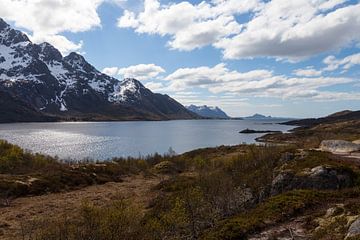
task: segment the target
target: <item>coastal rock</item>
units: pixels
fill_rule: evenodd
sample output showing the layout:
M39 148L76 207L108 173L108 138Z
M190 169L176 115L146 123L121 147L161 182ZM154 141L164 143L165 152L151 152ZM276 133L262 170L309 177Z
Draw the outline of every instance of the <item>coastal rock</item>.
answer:
M347 239L355 237L360 237L360 217L358 217L350 226L348 230L348 232L346 236L346 240Z
M352 142L341 140L325 140L321 142L320 147L321 150L330 152L335 153L348 153L353 152L360 151L360 144L357 144Z
M346 170L332 168L332 167L319 166L308 170L306 170L298 174L297 174L292 171L284 171L280 173L276 176L272 182L271 195L276 195L286 191L290 191L296 189L339 189L348 187L352 186L353 182L352 173Z

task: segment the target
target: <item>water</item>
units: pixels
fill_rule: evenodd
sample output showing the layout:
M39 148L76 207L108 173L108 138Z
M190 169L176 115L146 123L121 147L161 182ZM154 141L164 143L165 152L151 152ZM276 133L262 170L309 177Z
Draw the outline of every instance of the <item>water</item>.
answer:
M199 148L208 147L213 147L221 145L234 145L242 143L254 143L256 138L264 134L241 134L238 132L246 128L258 130L274 130L287 131L291 129L291 126L282 125L276 124L276 121L224 120L178 120L176 121L147 121L125 122L73 122L51 123L26 123L0 124L0 139L4 139L9 141L33 152L37 152L59 157L63 159L82 159L87 158L103 160L115 157L124 157L131 156L136 157L156 153L166 153L171 146L176 153L181 153Z

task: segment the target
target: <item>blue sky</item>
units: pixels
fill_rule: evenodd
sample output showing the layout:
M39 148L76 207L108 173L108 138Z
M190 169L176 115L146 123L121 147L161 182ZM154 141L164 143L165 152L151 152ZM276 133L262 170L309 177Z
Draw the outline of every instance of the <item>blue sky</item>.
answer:
M278 0L267 1L253 0L172 1L146 0L49 0L19 1L3 0L0 15L15 27L25 31L34 42L48 41L61 50L64 55L72 51L83 53L87 60L97 68L119 79L126 77L135 77L153 91L168 94L184 104L215 105L220 107L232 116L242 116L258 113L277 116L302 117L321 116L345 109L360 110L360 1L332 0L300 0L296 1Z

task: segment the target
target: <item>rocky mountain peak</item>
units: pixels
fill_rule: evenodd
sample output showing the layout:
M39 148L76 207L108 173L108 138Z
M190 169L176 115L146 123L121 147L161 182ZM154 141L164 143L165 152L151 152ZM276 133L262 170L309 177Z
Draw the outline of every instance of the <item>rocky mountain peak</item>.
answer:
M9 27L9 26L1 17L0 19L0 31L1 31Z
M130 88L137 89L141 89L146 87L138 80L134 78L126 78L122 81L122 85L124 86L128 86Z
M63 60L69 64L75 69L79 71L90 73L91 72L98 72L92 65L87 62L83 56L75 52L71 52L68 56L64 57L64 59Z
M64 57L69 61L73 61L86 62L85 58L81 55L75 52L71 52L68 56Z
M0 44L7 46L23 42L30 42L29 38L25 34L20 31L12 29L4 20L0 18Z
M51 60L61 61L63 57L62 56L60 52L54 47L50 44L46 42L42 43L39 46L41 50L40 55L41 59L46 62L53 61Z

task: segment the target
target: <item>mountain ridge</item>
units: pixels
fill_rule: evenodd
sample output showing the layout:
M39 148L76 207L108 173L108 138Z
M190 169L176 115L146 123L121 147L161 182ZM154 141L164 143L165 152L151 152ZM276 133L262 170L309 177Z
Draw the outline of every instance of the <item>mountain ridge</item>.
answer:
M154 93L148 89L138 80L130 78L120 81L99 71L87 61L82 55L73 52L64 57L55 47L48 43L33 44L23 32L11 28L5 21L0 18L0 88L1 96L8 96L8 101L15 101L9 105L20 106L40 118L34 118L34 121L51 119L64 120L72 119L79 120L156 120L189 119L198 118L198 116L167 95ZM32 120L18 113L9 118L0 116L0 121L5 122L9 120L14 121Z

